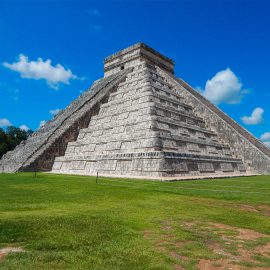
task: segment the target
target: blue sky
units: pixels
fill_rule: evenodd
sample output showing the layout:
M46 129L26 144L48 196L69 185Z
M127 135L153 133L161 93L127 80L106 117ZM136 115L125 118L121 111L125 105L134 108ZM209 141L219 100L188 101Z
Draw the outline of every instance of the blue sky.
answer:
M100 1L0 1L0 123L2 127L11 123L16 126L25 125L34 130L38 127L41 121L51 119L53 111L65 107L95 80L103 76L103 58L136 42L144 42L169 57L174 59L176 75L195 87L214 102L229 115L259 138L264 134L263 139L270 144L270 100L270 18L269 14L270 2L263 1Z

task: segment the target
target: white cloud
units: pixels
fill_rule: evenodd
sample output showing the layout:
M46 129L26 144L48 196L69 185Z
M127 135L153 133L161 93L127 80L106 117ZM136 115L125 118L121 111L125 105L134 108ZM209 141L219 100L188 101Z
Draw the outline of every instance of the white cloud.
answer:
M49 113L54 116L58 114L61 110L62 109L56 108L58 109L50 110Z
M31 129L29 127L25 125L21 125L19 128L24 131L28 131Z
M270 132L265 132L267 133L262 134L260 138L269 148L270 146Z
M266 141L270 141L270 132L265 132L267 133L262 134L260 138L261 140Z
M10 88L7 83L3 82L0 82L0 91L4 91L9 94L10 97L16 101L19 99L20 90L16 88Z
M217 72L218 73L205 83L205 89L201 91L204 96L212 102L217 105L221 103L236 104L240 102L244 94L248 93L248 90L242 88L242 84L237 76L228 68L227 69Z
M91 10L87 10L86 12L91 15L98 16L102 15L101 14L101 12L99 10L95 9L89 9Z
M7 127L12 125L12 124L7 118L3 118L1 119L0 120L0 127Z
M263 116L264 110L262 108L258 107L256 108L255 108L250 116L245 116L241 117L241 121L242 120L244 124L251 125L257 125L263 122Z
M40 120L39 128L42 128L46 123L45 119L44 121L43 119L41 122Z
M29 61L28 57L20 53L18 62L9 63L5 62L2 64L7 68L14 71L19 72L22 78L34 79L36 80L43 79L47 82L49 86L55 89L58 89L59 83L69 84L70 79L76 79L78 76L74 75L70 69L65 69L62 65L58 63L57 65L53 66L50 59L45 60L44 62L42 58L38 58L37 61Z
M13 98L16 102L19 98L20 90L18 89L13 89L11 90L13 94Z

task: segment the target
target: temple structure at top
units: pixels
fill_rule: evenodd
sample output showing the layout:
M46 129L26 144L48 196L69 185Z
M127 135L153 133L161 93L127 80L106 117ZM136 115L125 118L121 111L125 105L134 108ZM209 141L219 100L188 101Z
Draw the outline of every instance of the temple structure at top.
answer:
M143 43L138 43L118 52L104 59L104 77L111 75L127 68L136 66L138 63L145 62L159 67L173 75L174 73L174 64L173 60L163 55L157 51L148 46Z

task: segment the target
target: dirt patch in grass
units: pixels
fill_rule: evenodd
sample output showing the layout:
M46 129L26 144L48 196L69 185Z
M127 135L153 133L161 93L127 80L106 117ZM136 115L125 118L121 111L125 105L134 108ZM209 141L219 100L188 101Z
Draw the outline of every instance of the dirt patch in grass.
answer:
M170 251L170 256L176 259L184 260L185 261L189 260L189 258L187 256L179 255L177 252L173 251L171 253Z
M183 226L186 228L190 229L196 225L196 222L192 222L188 221L189 222L183 222Z
M209 270L216 270L229 269L233 270L248 269L270 269L270 265L256 259L256 254L267 259L270 258L270 235L263 234L250 229L239 228L220 223L199 223L187 221L180 224L161 224L161 233L152 233L149 231L144 231L144 237L152 241L156 249L170 258L176 263L172 266L176 269L186 269L187 265L191 266L195 262L194 268ZM186 238L182 235L188 235ZM200 252L196 251L200 248Z
M270 258L270 242L269 242L265 245L256 247L253 252L255 253L259 253L260 254Z
M175 266L174 264L174 269L177 270L183 270L184 269L183 266L182 266L178 264L176 264Z
M270 206L266 205L262 205L260 206L259 207L260 211L265 215L270 216Z
M256 213L260 212L259 209L256 208L256 207L249 205L240 205L236 207L238 208L238 209L251 212L258 212Z
M162 253L167 255L174 260L179 262L180 261L187 261L190 259L186 256L182 255L175 251L183 248L185 244L189 243L189 241L178 241L172 231L174 227L167 225L166 226L162 226L162 234L158 234L157 232L152 232L148 230L145 230L143 234L144 238L152 242L156 250L157 250ZM173 265L174 269L179 270L186 269L180 264L178 263Z
M7 255L10 253L21 253L26 251L20 247L8 247L0 249L0 261L2 261L5 257Z
M145 230L143 234L144 238L149 239L150 237L151 231L149 230Z
M4 259L5 255L2 253L0 253L0 262Z
M265 256L266 258L270 258L269 254L270 242L260 245L259 241L263 239L267 239L268 235L257 232L253 230L233 227L225 224L215 223L210 223L209 225L212 230L219 236L219 239L225 241L208 245L214 254L220 255L224 258L220 259L212 260L207 260L203 259L199 261L197 267L200 269L231 269L236 270L246 268L242 265L245 265L254 269L270 269L270 267L265 267L258 261L252 256L258 252L261 256ZM254 245L254 249L248 249L244 244Z
M238 228L223 224L217 223L211 223L211 225L219 229L235 232L236 233L236 237L237 239L248 240L255 240L263 237L267 237L267 235L263 234L260 233L253 230L248 229Z
M244 205L240 204L242 205L237 205L236 208L241 210L251 212L263 214L263 215L270 216L270 206L266 205L253 206L249 205Z
M266 235L259 233L253 230L245 229L237 229L238 233L239 233L237 237L238 239L249 240L254 240L264 237L266 237Z
M201 270L219 270L223 269L238 270L243 269L241 266L237 265L232 265L228 260L224 259L220 259L213 261L214 260L202 259L198 261L197 268Z
M166 232L172 231L173 229L169 221L165 221L163 222L162 223L162 230Z
M236 229L233 227L225 224L217 223L209 223L209 224L211 227L215 227L219 229L230 230Z

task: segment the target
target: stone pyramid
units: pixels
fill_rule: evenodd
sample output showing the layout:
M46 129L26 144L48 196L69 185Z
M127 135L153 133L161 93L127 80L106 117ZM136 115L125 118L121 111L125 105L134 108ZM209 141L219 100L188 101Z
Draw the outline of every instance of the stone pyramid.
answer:
M104 59L104 77L94 83L92 87L27 140L12 151L6 154L1 161L2 171L9 172L33 170L48 171L59 173L94 175L98 172L102 175L109 175L137 177L171 179L212 177L257 174L265 174L270 172L270 149L211 103L186 83L174 75L174 62L141 42Z

